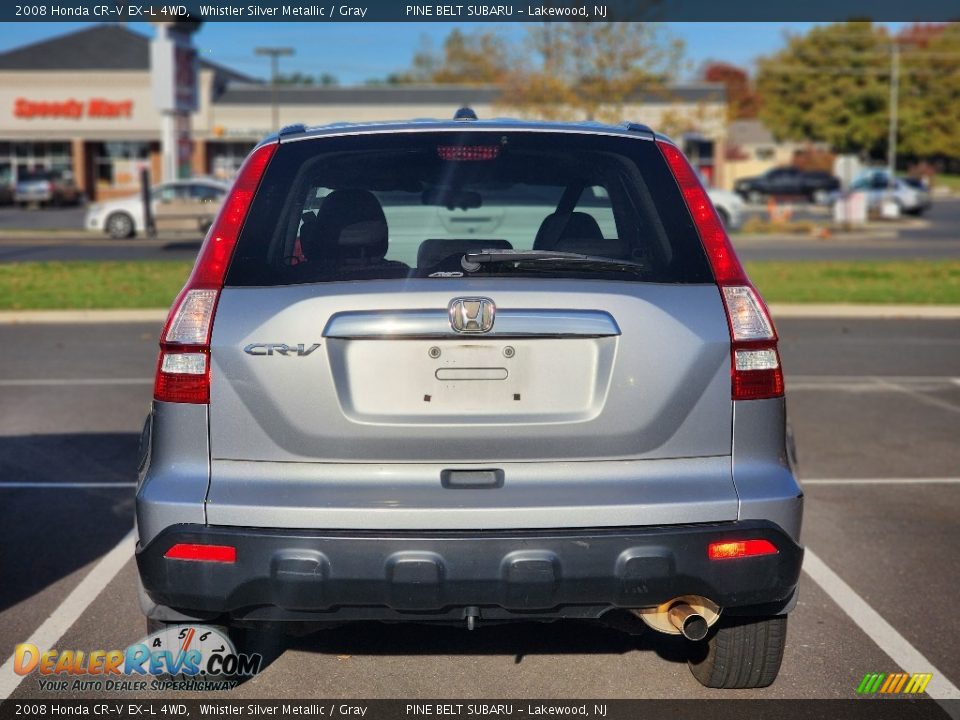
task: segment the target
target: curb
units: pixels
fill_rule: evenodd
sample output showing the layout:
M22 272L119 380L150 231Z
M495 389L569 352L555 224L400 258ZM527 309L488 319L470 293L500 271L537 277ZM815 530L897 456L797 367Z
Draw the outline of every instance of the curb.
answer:
M785 318L829 318L876 319L960 319L960 305L852 304L792 303L772 303L768 305L774 319Z
M866 319L960 319L960 305L911 305L787 303L774 303L767 305L775 319L790 318L828 319L833 318ZM154 322L159 323L165 321L169 310L159 309L62 310L0 311L0 325L34 324L141 323Z
M0 325L31 324L72 324L164 322L169 311L165 309L123 309L103 310L89 309L87 310L40 310L18 311L0 311Z

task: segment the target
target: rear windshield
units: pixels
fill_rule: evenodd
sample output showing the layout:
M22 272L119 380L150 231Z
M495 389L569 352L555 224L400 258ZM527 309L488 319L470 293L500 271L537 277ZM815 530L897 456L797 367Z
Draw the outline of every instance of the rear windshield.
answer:
M698 236L673 176L653 142L600 135L477 131L462 133L420 132L342 136L281 144L267 169L243 229L225 283L235 287L406 278L499 276L549 278L582 278L665 283L711 283L712 276ZM465 262L465 255L487 253L481 263ZM531 251L515 262L508 252Z

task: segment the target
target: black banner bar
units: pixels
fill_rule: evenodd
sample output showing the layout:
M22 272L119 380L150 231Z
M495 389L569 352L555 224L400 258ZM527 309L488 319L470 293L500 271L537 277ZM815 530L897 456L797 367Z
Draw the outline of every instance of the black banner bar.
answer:
M960 710L960 701L937 702L927 699L907 699L903 698L834 700L723 700L723 691L715 691L717 699L705 700L387 700L261 700L253 699L217 700L147 700L109 697L99 700L7 700L0 703L0 719L87 717L106 718L303 718L309 720L434 720L438 718L478 718L551 720L555 718L569 718L585 720L819 720L838 717L847 720L946 720Z
M955 0L862 0L787 2L758 2L751 0L553 0L533 1L497 0L486 2L465 0L425 2L414 0L213 0L134 0L95 0L5 1L0 6L0 22L129 21L161 21L191 18L207 22L496 22L643 21L703 22L708 21L768 21L775 22L852 20L945 22L960 19L960 9Z

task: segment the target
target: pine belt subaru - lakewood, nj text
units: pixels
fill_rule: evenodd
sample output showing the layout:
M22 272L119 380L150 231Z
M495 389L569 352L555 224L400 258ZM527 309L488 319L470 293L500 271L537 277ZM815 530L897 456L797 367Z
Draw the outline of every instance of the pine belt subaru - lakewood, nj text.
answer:
M480 624L633 614L656 632L685 636L691 671L707 687L766 687L779 669L803 555L799 542L803 495L792 470L777 333L766 307L744 272L703 186L676 145L644 126L482 121L465 108L452 121L286 128L253 149L233 185L162 331L152 411L144 429L136 506L141 603L151 626L201 621L243 629L370 620Z

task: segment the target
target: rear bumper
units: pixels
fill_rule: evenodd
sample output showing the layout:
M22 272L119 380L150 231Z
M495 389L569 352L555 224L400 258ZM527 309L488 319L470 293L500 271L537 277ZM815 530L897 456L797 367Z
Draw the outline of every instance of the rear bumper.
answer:
M700 525L576 530L416 532L300 531L194 525L170 526L136 554L145 594L157 605L196 615L226 614L245 619L373 619L415 613L436 617L455 617L464 607L479 607L484 616L494 617L522 613L556 617L595 617L612 608L650 607L684 594L706 596L724 608L785 605L796 589L804 550L774 523L758 520ZM734 560L708 560L706 547L711 541L769 539L778 549L778 554ZM168 559L163 556L177 542L235 546L237 560L231 564Z

